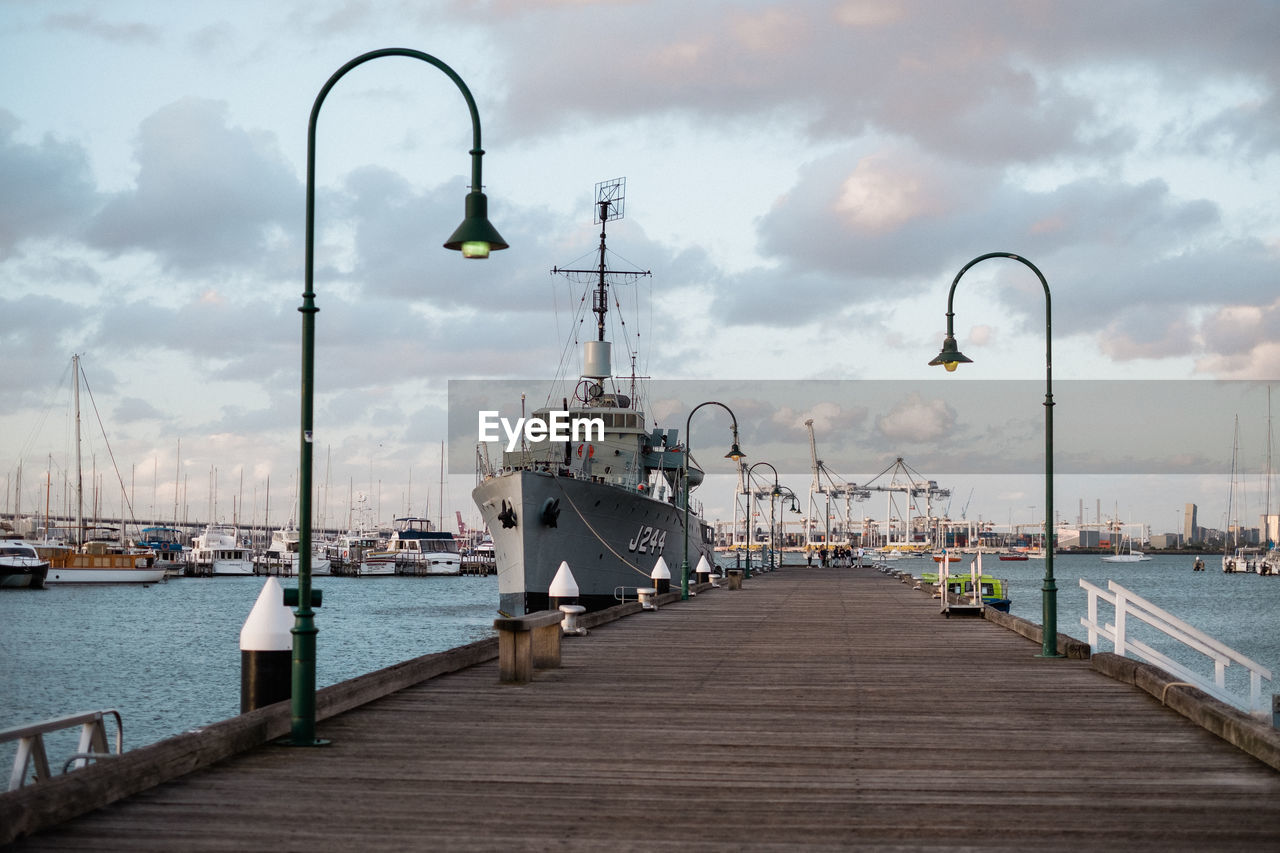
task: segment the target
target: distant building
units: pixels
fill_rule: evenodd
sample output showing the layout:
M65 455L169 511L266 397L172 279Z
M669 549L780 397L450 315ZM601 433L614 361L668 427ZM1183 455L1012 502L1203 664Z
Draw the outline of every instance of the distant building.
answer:
M1179 548L1183 543L1181 534L1167 533L1169 534L1151 534L1149 541L1149 547L1154 550Z
M1260 517L1260 531L1265 544L1270 543L1274 544L1280 541L1280 514L1260 515Z
M1184 524L1183 537L1185 542L1198 541L1197 518L1197 505L1193 503L1186 503L1184 509Z

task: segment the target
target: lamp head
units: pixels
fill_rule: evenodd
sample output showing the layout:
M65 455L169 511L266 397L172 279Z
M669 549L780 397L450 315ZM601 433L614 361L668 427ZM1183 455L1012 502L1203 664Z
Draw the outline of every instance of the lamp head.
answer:
M729 451L724 457L736 462L744 458L745 454L740 449L735 438Z
M929 362L930 366L942 365L949 372L954 372L959 363L972 363L972 360L959 351L955 338L951 333L946 335L940 354Z
M508 245L487 218L487 199L483 192L473 191L467 194L465 202L465 216L463 221L443 245L448 249L461 251L465 259L483 259L488 257L491 251L506 249Z

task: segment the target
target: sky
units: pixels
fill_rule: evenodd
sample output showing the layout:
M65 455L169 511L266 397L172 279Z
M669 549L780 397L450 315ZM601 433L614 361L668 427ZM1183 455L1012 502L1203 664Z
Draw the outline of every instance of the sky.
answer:
M469 182L471 127L459 89L435 67L399 56L360 65L335 84L318 118L316 166L316 482L325 487L320 522L341 523L352 494L365 491L384 519L407 512L472 518L474 440L449 434L449 381L517 382L542 404L550 381L571 372L581 289L549 272L588 261L599 237L591 206L596 183L626 177L625 217L608 225L614 258L653 275L621 288L610 319L617 371L677 382L733 397L748 457L774 454L786 483L802 495L809 487L807 418L848 481L864 481L901 457L955 492L950 512L1001 520L1043 512L1043 470L1029 451L1001 465L1010 429L1032 444L1042 434L1046 335L1044 290L1028 266L1006 259L984 261L963 276L954 299L956 340L973 362L952 376L927 366L944 337L948 288L965 263L990 251L1020 254L1044 274L1052 295L1053 379L1064 389L1121 381L1124 395L1059 394L1057 443L1070 460L1088 440L1140 448L1143 462L1068 466L1056 484L1059 514L1074 521L1079 506L1173 530L1184 501L1198 502L1205 525L1225 519L1236 417L1247 518L1263 509L1268 389L1280 355L1280 54L1280 5L1273 2L683 2L524 0L481 2L0 2L0 394L0 449L11 512L20 478L23 510L44 502L44 480L67 476L69 359L80 353L95 412L85 417L85 467L97 470L108 512L116 512L122 481L139 518L171 516L176 496L192 518L286 517L297 483L307 121L320 87L350 59L381 47L409 47L438 57L467 82L481 117L489 217L512 248L475 262L439 248L461 219ZM731 478L711 463L701 497L711 518L729 516ZM1007 416L954 402L956 386L977 382ZM692 447L719 445L726 425L700 411ZM984 451L949 458L938 443L957 427ZM650 418L681 430L689 405ZM441 443L449 440L450 473L441 491ZM807 393L785 401L778 391L795 382ZM1225 399L1197 388L1230 381ZM1193 433L1171 429L1182 418L1199 422Z

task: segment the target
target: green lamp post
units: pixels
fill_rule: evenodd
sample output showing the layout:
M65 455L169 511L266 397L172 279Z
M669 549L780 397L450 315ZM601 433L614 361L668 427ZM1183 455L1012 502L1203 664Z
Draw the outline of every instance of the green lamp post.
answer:
M779 498L784 498L790 501L790 512L794 514L801 514L798 505L798 498L792 489L784 485L776 486L771 496ZM777 559L777 568L782 568L782 549L786 546L785 531L785 521L778 519L779 537L783 542L773 549Z
M305 231L305 287L302 307L302 363L299 498L299 563L296 602L291 594L287 598L296 605L293 644L290 746L312 746L326 743L315 738L315 690L316 634L313 607L319 604L318 590L313 598L311 579L312 535L311 493L312 485L315 315L317 311L313 284L314 264L315 170L316 126L321 107L330 90L345 74L367 61L388 56L402 56L427 62L445 73L459 87L470 113L473 132L471 155L471 187L464 204L465 219L443 245L469 258L486 259L491 251L509 247L487 219L487 200L482 190L482 161L481 130L476 104L464 81L447 64L423 52L402 48L387 48L366 53L349 61L329 78L314 101L308 126Z
M772 464L765 461L759 461L747 467L746 476L747 502L747 554L746 567L744 573L744 579L750 577L751 557L751 541L753 537L751 514L752 495L751 482L751 475L754 468L761 465L769 467L774 476L774 486L775 494L778 487L778 475L776 469ZM772 541L772 518L770 536ZM761 568L764 568L763 562Z
M729 451L724 457L736 462L745 457L738 445L738 428L735 415L729 407L717 401L706 401L695 406L690 412L686 420L685 449L683 456L682 472L684 500L684 538L683 558L681 570L681 600L689 600L689 576L690 572L688 548L689 534L689 502L690 498L689 479L689 459L691 443L690 425L693 414L701 408L708 405L718 406L728 412L732 420L732 442Z
M1053 534L1054 515L1053 492L1053 409L1051 355L1051 300L1050 289L1044 276L1036 266L1023 257L1009 253L996 252L982 255L965 264L955 276L949 291L946 316L947 327L941 353L928 363L932 366L942 365L950 373L960 364L973 362L959 351L954 335L953 299L957 284L967 271L980 262L994 258L1006 258L1020 262L1033 271L1043 286L1046 303L1046 390L1044 403L1045 411L1045 492L1046 496L1045 529L1045 572L1042 589L1042 617L1043 633L1041 657L1050 658L1062 657L1057 650L1057 589L1053 572L1054 539Z

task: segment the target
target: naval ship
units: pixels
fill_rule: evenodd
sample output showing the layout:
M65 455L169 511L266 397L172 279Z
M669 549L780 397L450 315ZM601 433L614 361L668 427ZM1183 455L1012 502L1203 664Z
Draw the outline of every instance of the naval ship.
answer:
M580 276L595 288L592 308L597 320L597 339L582 342L583 367L572 398L562 397L563 406L536 409L528 420L540 422L544 433L567 420L573 440L527 442L517 449L503 452L499 466L480 458L480 482L471 494L492 536L502 612L515 616L548 608L550 587L562 563L567 563L578 588L577 604L596 611L636 597L636 588L654 586L650 578L660 557L667 565L674 583L679 584L685 545L685 509L680 476L686 453L676 429L652 429L635 399L635 375L625 384L613 376L611 342L605 339L605 318L609 302L609 288L617 276L649 274L607 269L606 223L621 216L625 179L598 184L595 203L601 228L598 267L588 270L553 269L551 273ZM712 563L714 536L694 503L688 511L688 559L691 574L703 555ZM690 489L702 482L704 473L692 463L689 469Z

